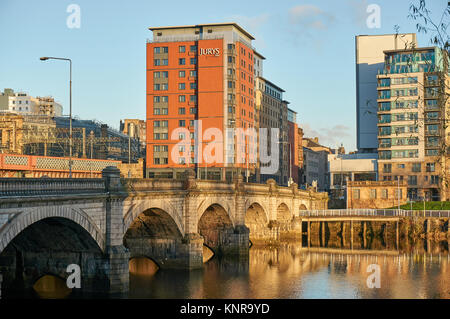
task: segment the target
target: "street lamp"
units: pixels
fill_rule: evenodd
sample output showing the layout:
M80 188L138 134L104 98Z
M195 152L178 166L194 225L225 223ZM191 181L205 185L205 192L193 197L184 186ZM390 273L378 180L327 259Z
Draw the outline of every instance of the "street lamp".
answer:
M72 178L72 151L73 145L72 130L72 60L68 58L48 57L41 57L40 59L41 61L45 61L50 59L59 60L69 61L70 65L70 80L69 84L70 92L70 103L69 124L69 178Z

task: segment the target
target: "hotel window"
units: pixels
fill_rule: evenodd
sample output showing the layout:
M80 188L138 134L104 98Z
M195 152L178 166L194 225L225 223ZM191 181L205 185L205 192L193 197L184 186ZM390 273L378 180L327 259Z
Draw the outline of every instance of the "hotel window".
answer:
M195 134L196 133L192 132L190 134L190 139L194 139L195 138Z
M168 90L168 84L167 83L163 83L162 85L161 83L161 90Z
M162 71L161 73L161 77L164 78L168 78L168 71Z
M167 140L168 138L168 133L161 133L161 139L163 140Z
M160 158L154 158L154 163L155 165L159 165L160 163Z
M183 145L179 145L178 148L179 153L180 152L184 152L185 150L185 146Z
M153 124L154 127L160 127L160 121L154 121Z
M154 145L153 147L153 151L156 152L160 152L160 145Z
M160 84L154 84L154 90L156 91L160 90Z
M185 113L185 108L179 108L178 111L179 116L180 115L184 115Z
M190 114L197 114L197 108L195 107L191 107L190 110Z
M160 108L154 108L154 115L160 115L161 113L161 112Z
M160 52L160 47L154 47L154 52L155 54L159 54Z
M197 100L197 96L195 95L190 95L190 102L196 102Z
M161 111L162 116L163 115L167 115L168 113L168 108L162 108Z
M196 77L197 75L197 71L195 70L191 70L190 73L191 78L192 77Z
M162 164L168 164L168 158L161 158L162 162Z
M159 103L160 101L160 96L154 96L154 103Z
M194 120L190 120L189 122L189 126L192 127L194 127Z
M179 53L184 53L185 51L185 46L179 46Z
M183 133L179 133L179 140L184 140L185 138L185 134Z
M421 163L413 163L412 166L412 172L421 172Z
M167 66L168 64L168 59L162 59L162 65Z
M191 45L190 47L190 51L193 52L197 52L197 46L195 45Z
M168 47L162 47L162 53L168 53Z
M426 166L426 172L434 172L435 170L435 163L427 163Z
M185 120L179 120L179 127L185 127Z
M428 149L425 151L425 155L428 156L438 156L439 154L439 150L437 149Z
M190 89L194 90L197 89L197 84L195 82L191 82L193 83L190 83Z
M184 78L185 76L185 71L179 71L179 76L180 78Z
M412 176L408 176L408 185L417 185L417 175L410 175Z
M353 192L353 199L359 199L360 197L360 190L358 189L354 189Z
M370 192L370 198L372 199L376 199L377 197L377 190L375 189L371 189Z
M439 176L437 175L431 175L430 184L439 184Z
M184 157L180 157L179 160L179 164L180 164L184 165L185 163L185 158Z
M160 66L161 64L159 59L154 59L154 66Z
M190 58L190 64L193 65L197 64L197 59L195 58Z
M168 152L168 145L161 145L161 151L164 152Z
M185 95L179 95L179 102L185 102L186 100L186 99Z
M160 138L160 134L158 133L154 133L154 140L159 140Z
M179 65L185 65L185 58L179 58Z
M383 173L391 173L392 165L393 164L384 164L383 169Z
M382 189L382 194L381 192L382 199L388 199L388 190L386 189Z
M180 90L184 90L185 88L185 83L179 83L178 88Z
M160 78L160 72L154 72L154 78Z
M400 189L395 189L395 199L402 199L402 190Z
M161 127L168 127L168 121L167 120L163 120L162 122L161 120Z
M161 102L168 102L168 96L162 96L161 98Z

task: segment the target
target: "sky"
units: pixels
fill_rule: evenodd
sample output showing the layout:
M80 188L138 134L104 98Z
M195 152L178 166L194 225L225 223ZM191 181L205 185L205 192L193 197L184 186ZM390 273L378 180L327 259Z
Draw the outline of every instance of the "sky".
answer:
M264 1L243 0L211 1L155 1L39 0L0 0L0 89L9 88L36 96L52 96L64 106L64 115L69 112L68 65L63 61L39 61L40 56L69 57L73 62L73 114L83 119L95 119L118 129L121 118L146 118L146 41L153 37L149 27L211 23L236 22L256 37L253 45L266 59L264 63L264 77L286 90L283 97L290 102L290 108L297 112L297 123L305 130L305 137L319 137L320 143L334 148L342 143L348 152L356 150L355 35L394 33L397 24L401 33L416 32L416 22L408 17L410 4L419 0L354 0ZM433 16L440 16L447 4L447 0L426 0ZM380 8L380 25L367 24L367 20L374 12L366 9L374 3ZM79 29L70 23L73 11L66 9L73 4L78 5L80 12ZM418 34L419 46L429 45L429 34Z

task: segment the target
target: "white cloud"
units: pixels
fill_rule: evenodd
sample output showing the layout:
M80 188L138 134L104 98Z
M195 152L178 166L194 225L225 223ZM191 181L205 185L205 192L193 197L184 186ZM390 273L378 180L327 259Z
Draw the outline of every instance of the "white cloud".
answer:
M316 6L312 5L298 5L290 9L288 13L289 18L289 22L292 26L296 26L302 28L305 33L311 30L325 30L329 28L331 24L335 22L335 17L331 14L324 11ZM300 32L303 30L299 30Z

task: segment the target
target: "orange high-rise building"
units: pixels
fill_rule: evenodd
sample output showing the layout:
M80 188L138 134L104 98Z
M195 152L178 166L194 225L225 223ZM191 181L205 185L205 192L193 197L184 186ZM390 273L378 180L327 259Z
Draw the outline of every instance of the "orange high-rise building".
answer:
M158 177L175 178L189 168L195 169L198 177L213 179L231 179L237 172L254 174L256 160L254 151L256 136L245 136L241 139L242 133L235 134L237 128L247 129L255 127L254 78L254 53L251 42L255 38L235 23L183 26L150 28L153 33L153 40L147 42L147 173L147 177ZM227 133L227 129L235 131Z

